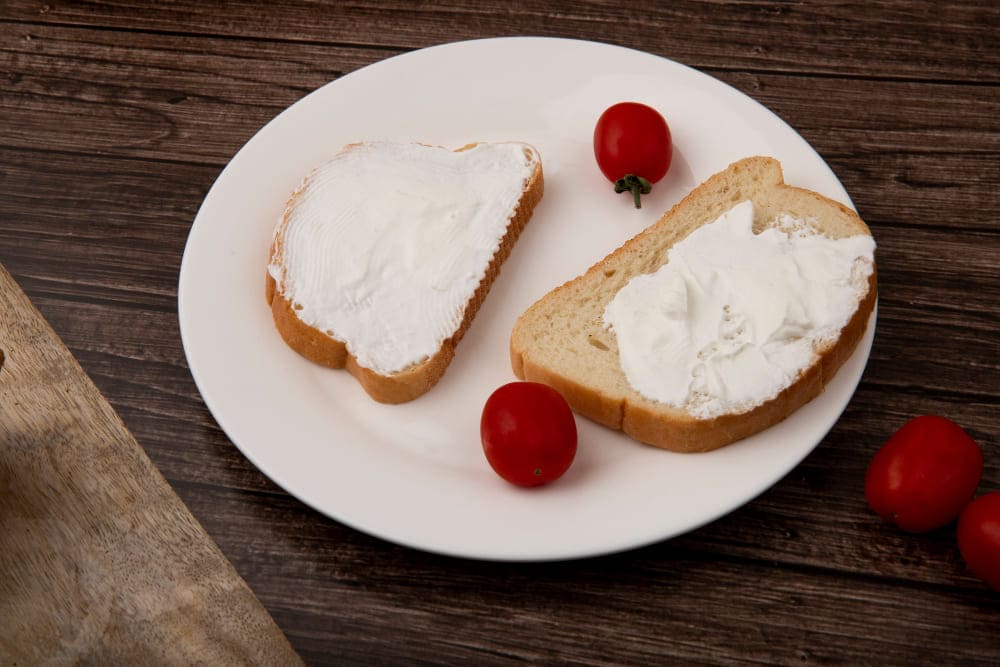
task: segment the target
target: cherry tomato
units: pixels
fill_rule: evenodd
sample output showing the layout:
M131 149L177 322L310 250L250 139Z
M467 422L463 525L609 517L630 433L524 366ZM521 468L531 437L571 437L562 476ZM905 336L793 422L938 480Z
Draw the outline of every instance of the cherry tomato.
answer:
M619 193L626 191L632 192L636 209L641 207L640 195L651 192L651 184L661 180L670 167L672 156L672 147L670 130L664 118L654 109L646 105L634 102L623 102L611 106L602 113L596 124L593 140L594 152L599 168L606 177L615 184L615 191Z
M574 417L564 398L555 390L543 384L530 382L513 382L497 388L485 403L481 420L481 439L485 455L492 468L505 480L518 486L535 486L551 482L562 476L572 463L577 449L577 432Z
M875 512L907 532L926 532L943 526L954 520L974 495L982 474L983 458L979 446L954 422L938 416L921 416L910 420L888 439L869 464L865 481L865 494L869 505Z
M975 499L963 511L958 522L957 538L960 551L970 570L994 589L1000 592L1000 491L996 491Z

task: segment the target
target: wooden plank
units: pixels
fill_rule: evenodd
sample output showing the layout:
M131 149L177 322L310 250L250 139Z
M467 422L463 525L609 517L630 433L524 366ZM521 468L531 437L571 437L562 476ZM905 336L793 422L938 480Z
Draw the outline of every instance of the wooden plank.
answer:
M37 26L29 33L18 30L0 30L0 123L5 129L1 142L9 146L59 148L178 161L217 163L225 161L256 131L280 111L314 89L348 72L393 54L381 50L304 44L294 45L236 39L202 39L193 37Z
M386 52L304 44L260 44L251 40L196 38L41 26L30 42L0 31L0 57L9 58L12 75L0 81L0 124L9 129L0 136L0 146L33 150L39 148L109 156L222 165L269 119L307 92L342 74L384 57ZM994 119L1000 115L1000 86L953 85L721 71L710 72L755 98L789 122L829 160L866 218L917 225L941 224L940 215L949 216L945 223L965 228L994 229L1000 203L992 194L1000 143ZM73 173L72 157L52 157L53 167ZM163 199L163 185L147 194ZM33 188L10 190L30 197Z
M131 434L7 272L0 265L0 347L7 353L0 379L0 525L4 548L0 552L0 617L3 621L0 660L15 664L96 662L101 663L242 662L266 664L296 664L300 661L276 625L220 551L158 473Z
M803 130L804 135L824 157L847 189L857 210L881 234L882 228L891 226L920 227L933 227L951 234L967 230L997 232L999 228L995 221L999 218L993 210L994 204L1000 205L995 196L997 165L1000 161L1000 152L978 154L971 151L941 152L937 144L920 144L917 149L900 150L870 146L861 151L837 138L819 136L811 130ZM979 145L974 133L968 137L957 135L949 139L946 145L952 148L968 143ZM909 287L921 289L919 281Z
M177 278L186 237L201 201L219 171L214 167L162 162L141 162L101 157L0 149L0 165L4 180L4 196L0 198L0 259L12 273L24 278L58 267L49 277L48 290L69 296L82 290L94 301L131 302L132 306L175 311Z
M593 0L558 9L527 2L497 4L488 0L473 0L456 4L395 2L373 7L366 3L341 3L324 8L303 0L278 3L230 2L223 7L196 2L147 3L141 2L40 3L29 0L8 0L0 9L0 19L18 23L19 32L31 34L36 24L64 24L211 36L250 37L270 41L376 45L394 50L416 48L442 42L483 37L525 34L589 39L644 49L700 67L746 69L875 77L998 82L1000 9L992 2L886 2L790 3L777 1L700 3L692 0L649 4L629 11L611 0ZM933 28L928 30L927 16L934 16Z
M315 522L314 513L293 501L203 488L189 500L193 511L219 517L219 539L238 545L266 533L254 551L242 550L235 562L282 624L296 628L294 640L307 660L329 660L332 646L339 661L361 663L376 655L388 663L438 662L444 654L459 662L525 661L531 663L631 664L760 662L766 664L834 663L839 664L994 664L1000 657L995 626L1000 600L972 584L965 591L948 585L921 585L908 578L855 576L821 567L791 567L764 559L732 557L723 543L715 552L694 536L608 557L549 564L519 564L466 561L420 553L357 536L332 522ZM906 556L916 564L923 557L919 545ZM386 642L378 628L393 627L393 642ZM953 639L960 626L962 641Z
M29 41L12 31L0 34L0 48L10 72L2 86L11 99L9 112L45 111L57 99L76 105L62 116L69 119L74 114L93 115L91 137L97 147L108 149L118 145L140 148L153 143L157 129L163 137L184 138L199 127L207 136L208 130L227 131L216 122L220 117L241 127L243 120L233 107L253 116L254 128L275 113L323 83L399 52L307 44L260 43L253 40L181 37L152 34L39 26ZM702 67L792 120L804 117L794 126L811 132L807 112L820 107L832 122L817 129L843 144L855 144L953 152L953 145L945 140L952 131L975 131L984 142L968 148L977 152L998 151L998 139L990 122L1000 101L999 87L945 82L932 85L914 82L851 78L844 76L785 76L773 73ZM130 129L149 127L127 144L101 132L112 119ZM166 133L167 126L177 126L187 132ZM923 142L912 142L914 133L922 133ZM117 106L115 116L95 116L108 113ZM105 111L95 107L99 102L109 106Z

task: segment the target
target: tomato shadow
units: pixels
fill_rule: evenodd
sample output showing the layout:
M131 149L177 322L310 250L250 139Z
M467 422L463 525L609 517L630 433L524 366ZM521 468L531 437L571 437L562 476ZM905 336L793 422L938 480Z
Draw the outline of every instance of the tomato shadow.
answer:
M644 197L644 205L660 211L665 212L675 203L692 190L696 183L694 175L689 163L682 152L674 145L670 168L662 180L653 185L652 192Z

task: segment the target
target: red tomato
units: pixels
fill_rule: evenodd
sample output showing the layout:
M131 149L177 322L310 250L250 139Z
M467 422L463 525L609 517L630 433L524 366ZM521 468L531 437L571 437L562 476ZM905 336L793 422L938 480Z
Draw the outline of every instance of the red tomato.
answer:
M1000 592L1000 491L996 491L980 497L973 501L963 510L958 523L957 536L959 549L970 570L994 589Z
M944 526L956 518L975 493L982 475L983 459L979 446L954 422L938 416L921 416L910 420L891 436L870 462L865 481L865 494L869 505L878 514L908 532L925 532Z
M564 398L555 390L545 385L531 382L512 382L497 389L485 403L481 420L481 439L485 455L492 468L505 480L519 486L535 486L550 482L562 476L573 461L577 448L577 432L574 417Z
M664 118L654 108L635 102L623 102L614 105L605 110L597 121L593 139L594 152L599 168L606 177L615 184L615 191L620 193L627 190L632 192L636 209L640 207L640 194L648 194L651 190L651 184L660 181L670 167L672 156L672 147L670 130Z

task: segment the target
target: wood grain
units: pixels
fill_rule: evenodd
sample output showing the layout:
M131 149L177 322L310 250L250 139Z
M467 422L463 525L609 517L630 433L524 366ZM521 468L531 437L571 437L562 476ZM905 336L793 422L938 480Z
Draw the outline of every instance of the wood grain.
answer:
M155 34L40 26L30 41L12 32L0 33L0 54L9 60L8 85L0 89L0 123L10 128L0 139L0 145L13 148L57 150L109 156L221 165L268 120L309 91L344 73L390 55L380 51L317 47L311 44L263 44L247 39L183 39ZM935 224L940 213L959 218L958 226L990 229L1000 205L989 193L1000 148L995 120L1000 112L999 87L772 74L708 70L769 107L794 126L831 161L864 216L921 225ZM53 166L72 165L72 157L55 155ZM970 205L988 207L971 216L960 213ZM824 115L815 117L816 100L823 100ZM841 160L837 147L849 147L848 159ZM72 118L87 130L80 133L66 118ZM301 63L329 63L325 70Z
M157 467L308 663L845 664L998 664L1000 597L969 574L957 552L953 525L919 537L898 532L867 510L861 489L868 459L892 431L916 413L946 414L964 426L982 446L986 461L980 492L1000 490L1000 451L996 417L1000 399L1000 128L1000 4L914 1L791 3L774 1L632 2L627 13L609 0L566 2L256 2L6 1L0 9L0 257L136 437ZM533 565L473 562L428 555L379 541L322 517L287 495L242 457L205 408L187 369L176 318L176 276L191 220L222 166L266 121L319 85L383 58L451 40L518 34L594 39L662 55L698 68L750 95L785 119L827 160L879 243L879 324L869 365L850 407L812 455L756 500L713 523L664 543L598 559ZM0 375L1 389L16 359L2 339L8 359Z
M0 376L0 531L4 538L0 556L0 622L4 629L0 644L0 659L14 664L101 662L125 663L238 662L265 664L297 664L299 660L276 625L226 559L166 483L111 408L8 273L0 265L0 311L4 316L0 342L12 357Z
M27 35L35 24L97 25L138 30L212 36L246 36L269 41L375 46L396 49L417 48L446 41L522 34L571 37L633 46L697 66L890 78L941 79L997 83L1000 59L995 29L1000 11L994 3L976 1L940 3L929 0L894 2L787 3L780 0L644 3L631 5L627 11L611 0L595 0L557 5L522 0L501 5L487 0L458 3L341 3L323 8L304 0L277 3L231 2L212 6L193 1L151 4L137 1L75 3L8 0L0 11L0 19L24 22ZM982 55L978 60L965 57L969 50Z
M794 565L735 551L734 546L775 534L790 548L815 536L795 534L807 520L740 513L724 520L725 525L625 554L554 564L467 563L367 541L343 540L342 528L331 524L312 531L311 512L285 500L260 499L244 493L233 497L201 492L191 508L233 514L224 533L237 543L267 525L272 558L245 560L234 554L234 565L264 580L281 582L264 601L279 621L302 632L290 635L307 660L322 661L324 642L332 635L348 661L362 663L365 655L379 654L391 662L434 661L441 649L454 660L477 661L498 658L538 663L579 661L588 664L713 663L723 656L772 664L831 661L867 665L866 654L881 656L879 664L921 664L925 650L949 664L989 664L999 656L992 621L1000 611L1000 601L954 586L965 578L953 572L930 585L894 575L931 558L945 573L956 569L954 550L936 549L933 541L917 539L864 552L873 562L898 561L897 570L853 575L825 565L822 554ZM950 627L956 617L971 621L960 645L925 638ZM292 593L302 585L291 573L305 573L321 605L305 607ZM391 647L367 630L376 622L395 628ZM845 551L853 542L837 532L819 544L843 542ZM336 565L345 562L366 562L363 571ZM379 559L365 559L372 548L378 548ZM586 633L578 626L592 623ZM440 638L430 645L426 637Z

